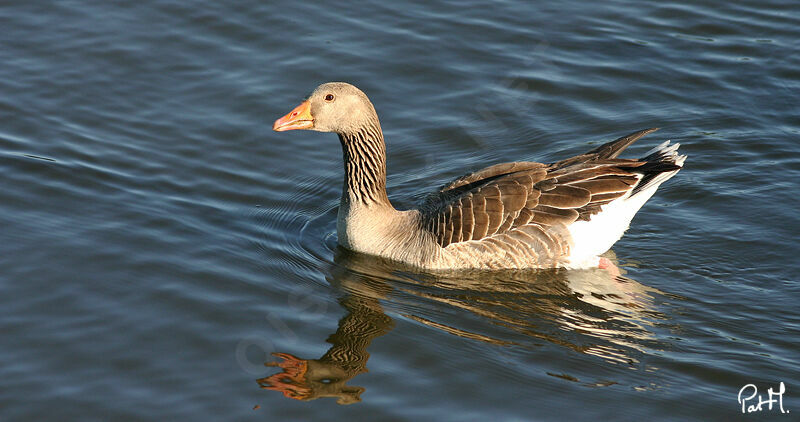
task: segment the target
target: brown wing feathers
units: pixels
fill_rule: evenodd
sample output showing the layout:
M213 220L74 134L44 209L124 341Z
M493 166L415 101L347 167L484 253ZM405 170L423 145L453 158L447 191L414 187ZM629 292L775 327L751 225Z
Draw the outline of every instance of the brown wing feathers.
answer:
M534 176L539 175L536 170L541 170L541 177L545 174L544 169L546 165L534 162L513 162L497 164L484 169L458 178L445 186L440 191L442 192L455 191L466 186L471 186L475 184L482 185L500 177L512 175L513 174L520 177L524 177L528 172L533 171Z
M586 153L585 155L593 154L597 154L599 159L611 159L615 158L629 146L642 137L659 129L657 128L650 128L638 131L602 145Z
M453 243L469 240L477 240L509 229L513 224L520 210L524 209L529 198L530 188L520 184L515 178L507 178L502 180L492 181L483 186L472 189L453 198L442 207L438 207L438 218L443 229L436 230L435 224L431 231L439 234L439 243L443 246ZM429 199L427 209L436 204L431 204Z
M566 227L577 219L588 220L604 205L628 193L641 177L632 172L642 166L654 165L643 160L616 159L624 149L641 137L656 130L655 128L639 131L600 146L585 154L549 165L530 162L502 163L462 177L450 183L428 199L422 207L425 227L436 236L438 243L443 247L453 243L481 239L497 234L509 233L510 241L534 242L555 255L562 246L548 232L554 227Z
M563 184L555 186L554 188L546 191L541 194L539 200L539 206L548 206L553 208L566 209L574 209L579 208L589 203L591 199L592 193L583 187Z

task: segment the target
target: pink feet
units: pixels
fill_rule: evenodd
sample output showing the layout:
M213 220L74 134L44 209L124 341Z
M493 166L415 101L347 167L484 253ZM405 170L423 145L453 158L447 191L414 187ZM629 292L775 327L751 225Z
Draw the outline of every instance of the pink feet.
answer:
M308 369L308 360L300 359L288 353L273 353L274 356L284 359L284 362L271 362L265 363L265 366L278 366L284 371L267 377L258 379L257 381L261 388L271 390L279 391L283 393L285 397L291 398L299 400L304 400L311 396L312 390L307 385L305 374Z
M621 272L619 268L609 259L604 257L600 257L598 265L598 268L604 269L610 273L613 277L617 277L621 276Z

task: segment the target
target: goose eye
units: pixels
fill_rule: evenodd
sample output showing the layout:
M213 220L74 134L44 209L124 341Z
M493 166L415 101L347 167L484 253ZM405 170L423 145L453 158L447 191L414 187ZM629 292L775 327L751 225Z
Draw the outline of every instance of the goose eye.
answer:
M334 99L334 95L332 94L328 94L323 98L328 102L332 102Z

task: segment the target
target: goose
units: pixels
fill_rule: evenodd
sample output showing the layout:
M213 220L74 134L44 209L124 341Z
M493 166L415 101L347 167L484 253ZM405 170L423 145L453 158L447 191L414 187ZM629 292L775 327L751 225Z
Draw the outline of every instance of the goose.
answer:
M617 156L634 141L658 129L644 129L599 146L583 154L550 164L522 161L496 164L455 179L423 199L418 209L398 210L392 206L386 191L386 150L382 129L373 104L359 88L345 82L329 82L319 86L297 107L273 123L274 131L307 130L337 133L343 150L344 180L337 220L338 243L346 249L377 256L427 270L580 268L603 267L609 262L601 257L628 229L631 219L662 183L675 175L682 167L686 156L677 154L678 144L665 141L640 159L622 159Z

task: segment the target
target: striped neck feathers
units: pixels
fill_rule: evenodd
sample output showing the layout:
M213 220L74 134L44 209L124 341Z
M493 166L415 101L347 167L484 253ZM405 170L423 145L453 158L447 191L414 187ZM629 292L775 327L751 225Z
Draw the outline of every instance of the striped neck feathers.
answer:
M386 149L380 125L376 120L352 131L338 134L343 150L345 176L342 199L368 206L390 205L386 190Z

